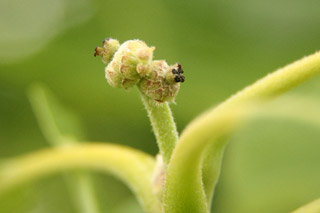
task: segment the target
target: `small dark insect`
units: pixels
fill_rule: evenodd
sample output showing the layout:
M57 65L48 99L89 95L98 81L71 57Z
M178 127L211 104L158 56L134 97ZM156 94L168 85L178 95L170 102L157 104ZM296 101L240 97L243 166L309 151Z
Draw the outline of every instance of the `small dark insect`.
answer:
M172 72L174 74L179 74L179 72L175 69L173 69Z
M185 72L183 71L182 68L181 64L178 64L178 72L182 74L183 73Z
M185 81L185 77L181 74L185 71L182 70L182 68L181 64L177 64L178 70L176 69L172 69L172 72L175 76L174 81L177 82L183 82Z
M180 82L181 81L180 76L177 76L174 78L175 82Z

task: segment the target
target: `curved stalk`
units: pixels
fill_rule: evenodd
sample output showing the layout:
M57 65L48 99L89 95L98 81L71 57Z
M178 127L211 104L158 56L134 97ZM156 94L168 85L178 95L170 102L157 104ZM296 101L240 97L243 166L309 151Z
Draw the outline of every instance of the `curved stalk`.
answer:
M269 99L276 97L319 74L320 72L320 52L316 52L315 54L305 57L274 72L268 75L249 86L240 91L212 110L218 110L230 106L236 106L236 105L246 101ZM203 174L208 177L213 174L212 179L216 181L215 177L220 170L220 166L216 168L212 166L210 167L204 167ZM217 154L208 154L208 155L202 164L213 165L220 165L221 163L221 159L219 159L220 162L216 162L215 155ZM216 183L212 184L205 184L205 189L207 196L209 206L213 195L214 188ZM221 149L216 151L221 153ZM214 148L211 153L215 152ZM222 149L222 155L224 149Z
M220 175L220 170L224 153L228 140L229 136L225 136L216 140L218 141L215 143L209 144L208 148L205 151L203 160L202 171L202 179L206 196L207 202L209 209L211 206L211 202L214 194L213 191L217 183L218 179Z
M207 204L206 195L203 187L203 183L201 171L202 167L203 153L213 140L216 141L220 141L218 139L231 133L237 127L244 116L251 111L249 106L239 106L235 107L229 107L219 111L220 112L209 112L199 118L195 131L191 131L181 136L180 140L173 153L167 172L167 178L165 192L165 202L164 206L166 212L172 212L176 213L181 212L188 212L200 213L209 212L209 207ZM220 146L220 144L215 145Z
M162 156L166 164L168 164L173 150L178 140L178 135L175 123L168 103L167 102L161 103L156 103L153 99L149 98L141 93L142 101L148 113L155 136Z
M215 110L228 106L237 104L246 101L250 101L256 99L261 99L272 98L278 96L300 84L314 77L320 73L320 52L316 52L315 54L305 57L274 72L257 81L251 85L247 87L235 94L218 106Z
M82 132L79 128L80 126L76 121L74 116L60 104L50 92L49 90L39 84L35 84L30 87L28 93L29 99L35 115L38 121L40 129L47 140L52 146L63 146L75 143L77 143L79 139L75 133ZM89 173L82 171L75 171L64 176L67 181L75 206L79 213L99 213L100 211L94 188L94 186ZM73 130L73 132L67 131L62 134L62 130L66 130L66 127ZM58 114L54 114L54 110L61 112ZM62 127L61 122L62 120L64 124Z
M209 204L205 201L212 195L215 183L203 186L203 182L202 175L207 178L213 174L213 180L216 181L217 171L220 171L220 163L215 161L221 158L207 157L203 163L203 154L210 144L214 144L221 149L218 139L229 134L238 124L244 116L251 109L243 104L258 99L262 99L274 97L315 76L320 73L320 52L302 59L275 72L258 81L252 85L239 92L217 107L200 116L190 123L181 135L180 139L173 153L168 170L165 194L165 208L167 212L183 212L191 209L194 212L209 212ZM209 163L219 167L205 167L204 171L201 167ZM212 149L213 153L219 150Z
M161 212L161 208L160 203L152 191L151 179L155 163L154 158L142 152L122 146L116 145L98 143L92 144L72 145L59 148L52 148L32 153L24 156L9 160L0 165L0 194L1 194L23 183L51 174L67 170L76 169L90 169L110 173L123 181L134 193L146 212L156 213Z

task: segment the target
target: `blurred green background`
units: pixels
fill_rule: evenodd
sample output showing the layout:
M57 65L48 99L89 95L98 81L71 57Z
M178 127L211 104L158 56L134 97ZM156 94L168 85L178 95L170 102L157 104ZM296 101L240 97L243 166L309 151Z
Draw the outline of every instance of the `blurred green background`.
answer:
M116 38L122 41L138 38L156 48L155 59L165 59L170 63L180 62L185 70L186 81L182 86L175 104L171 105L180 132L198 114L224 100L233 93L275 69L320 49L320 1L276 0L267 1L245 0L241 1L203 0L144 0L140 1L92 0L0 0L0 158L12 157L50 146L40 130L27 97L27 90L32 83L40 82L50 88L57 98L80 118L87 141L102 141L125 144L152 154L157 154L157 148L146 113L141 103L136 88L128 91L109 87L104 78L104 65L99 58L93 58L94 49L106 37ZM224 159L222 172L213 203L213 211L223 213L288 212L320 196L320 133L319 128L291 120L270 118L253 121L232 137ZM39 212L77 212L68 195L68 190L62 175L56 175L22 187L0 199L0 208L2 213ZM120 182L109 176L95 173L93 177L102 212L141 212L130 191ZM291 91L294 95L311 97L319 100L320 81L318 77Z

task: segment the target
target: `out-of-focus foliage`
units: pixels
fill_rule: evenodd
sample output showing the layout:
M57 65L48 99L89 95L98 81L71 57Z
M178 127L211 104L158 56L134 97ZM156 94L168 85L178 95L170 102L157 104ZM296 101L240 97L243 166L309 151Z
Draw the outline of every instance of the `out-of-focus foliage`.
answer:
M39 52L46 47L46 45L58 35L70 27L75 26L89 19L92 15L93 11L91 7L91 3L87 0L79 0L81 1L69 0L64 1L62 0L51 1L45 0L32 0L28 1L14 0L3 0L0 4L1 8L0 19L1 27L0 44L1 48L0 53L0 58L2 63L13 63L17 60L27 57Z
M246 0L242 1L176 0L109 1L95 0L41 1L5 0L0 3L0 159L17 155L49 146L39 128L26 95L27 88L34 82L41 82L49 87L63 103L82 119L88 139L92 141L105 141L126 144L153 154L157 152L156 144L145 112L135 89L124 91L111 88L104 79L104 65L93 56L93 50L106 37L114 37L122 42L129 39L139 38L156 47L155 59L167 59L169 63L180 62L185 70L186 79L172 108L180 131L195 116L209 107L220 102L239 89L279 67L320 49L320 2L315 0L305 1L262 1ZM295 121L272 117L253 122L231 139L222 168L222 175L216 191L213 205L216 212L282 212L292 210L320 196L319 185L319 131L316 127ZM20 188L0 200L0 212L76 212L68 195L66 184L59 175ZM94 174L96 189L102 210L109 212L140 212L128 189L110 177ZM298 95L311 94L319 99L320 79L317 78L289 92Z

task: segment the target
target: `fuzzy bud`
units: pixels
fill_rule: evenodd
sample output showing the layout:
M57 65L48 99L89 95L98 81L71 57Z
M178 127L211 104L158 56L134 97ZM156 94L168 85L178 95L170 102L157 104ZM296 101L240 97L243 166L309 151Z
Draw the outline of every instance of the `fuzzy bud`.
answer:
M108 64L112 58L113 56L120 46L120 44L118 40L110 38L106 38L103 42L103 47L96 47L95 51L94 56L100 56L105 64Z
M175 80L177 76L181 78L179 74L175 74L171 71L178 69L178 65L169 66L164 60L156 60L152 62L151 71L148 77L141 80L138 86L141 91L147 96L153 99L158 102L173 101L179 90L180 86L179 81Z
M106 39L103 43L103 47L96 47L94 55L102 57L103 62L107 64L105 71L105 75L108 82L111 86L126 89L131 87L137 85L142 93L152 99L158 102L173 101L178 92L180 86L179 82L184 82L185 78L182 74L183 72L181 65L177 64L170 66L163 60L158 60L152 61L153 55L154 47L148 47L145 42L138 40L129 40L120 45L118 41L114 39Z
M141 78L145 77L150 71L150 65L152 61L154 47L148 47L143 41L137 40L131 40L122 44L119 48L114 55L112 59L107 66L105 70L106 78L110 85L114 87L118 87L129 88L135 85L139 82Z

